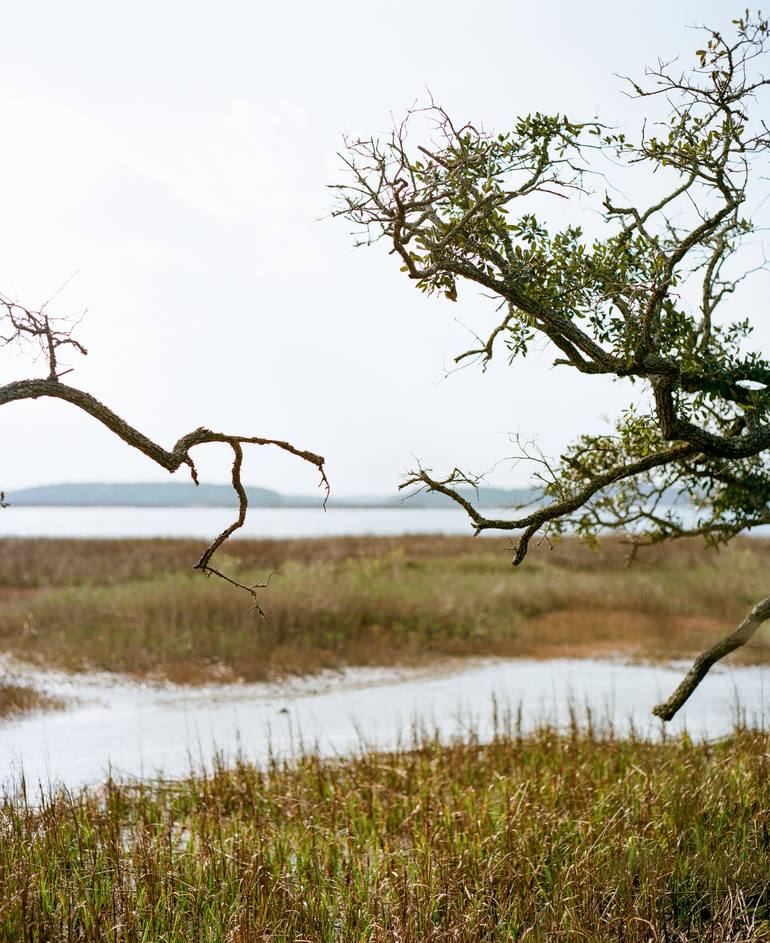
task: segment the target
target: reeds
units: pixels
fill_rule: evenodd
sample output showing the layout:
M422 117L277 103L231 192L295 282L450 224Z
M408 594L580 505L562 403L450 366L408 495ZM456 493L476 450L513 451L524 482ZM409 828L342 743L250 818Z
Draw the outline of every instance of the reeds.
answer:
M391 754L363 753L347 761L325 761L312 755L259 770L243 762L177 783L123 784L110 781L98 790L72 794L62 791L6 797L0 820L0 940L7 941L365 941L645 941L756 941L770 939L770 738L744 729L717 745L695 745L687 738L654 744L576 725L564 735L546 728L527 738L504 722L489 746L472 739L443 746L425 734Z
M76 670L93 668L189 682L238 679L255 680L352 664L391 664L465 655L562 656L585 655L663 658L687 657L732 626L765 591L770 542L746 539L718 554L693 541L651 551L632 567L626 566L626 549L617 540L603 542L596 552L568 539L551 551L541 546L522 568L513 569L500 555L509 542L495 539L418 537L410 538L345 538L311 541L232 541L223 565L245 582L273 577L262 599L268 618L245 614L250 600L231 587L190 572L196 542L171 540L74 541L0 540L0 649L34 662ZM770 650L764 635L738 656L744 660L767 661Z

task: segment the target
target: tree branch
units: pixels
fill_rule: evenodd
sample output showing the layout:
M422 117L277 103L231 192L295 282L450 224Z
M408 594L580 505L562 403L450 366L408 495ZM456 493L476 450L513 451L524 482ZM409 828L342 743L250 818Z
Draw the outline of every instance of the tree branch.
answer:
M452 499L466 511L473 522L476 535L483 530L524 530L514 551L513 566L519 565L525 558L531 538L544 524L567 515L582 507L599 491L617 482L674 462L694 457L699 451L693 446L681 444L664 451L653 453L636 461L614 467L591 477L590 481L582 488L560 499L549 503L524 516L512 519L486 518L462 495L449 485L460 482L470 483L470 479L455 471L454 475L445 481L434 480L424 468L410 475L400 488L420 484L428 490L440 493Z
M233 451L232 484L239 503L238 517L210 543L194 567L209 575L214 575L249 593L255 602L254 608L261 613L255 590L261 586L247 586L229 577L211 565L212 557L225 541L244 524L248 506L248 498L241 480L243 453L242 446L246 444L276 447L314 465L321 475L320 485L325 489L324 508L330 491L322 456L296 447L287 441L254 436L231 435L200 427L181 437L170 450L153 441L89 393L61 382L57 358L57 349L66 343L85 355L86 349L71 337L69 325L63 328L43 312L33 312L0 296L0 309L5 308L5 319L10 325L12 333L0 336L0 343L32 341L38 343L48 362L49 374L47 378L36 378L16 381L0 386L0 406L16 401L49 397L59 399L74 405L98 421L128 445L140 451L167 471L174 474L182 465L188 465L194 484L199 484L196 468L190 452L194 447L211 443L227 443ZM7 507L0 493L0 507Z
M714 664L748 642L754 635L758 629L770 616L770 595L757 604L735 630L698 656L693 665L677 688L667 700L653 708L653 713L665 721L671 720L690 697Z
M527 356L536 336L554 345L558 360L582 374L643 382L634 407L623 411L611 436L584 435L567 448L546 483L547 504L518 510L514 519L488 519L463 487L477 482L457 469L439 481L422 467L405 481L446 495L466 511L475 530L521 530L513 562L523 561L530 540L545 524L590 537L608 527L631 530L635 539L661 539L695 529L716 543L770 516L770 363L765 352L748 346L751 321L715 318L716 309L748 275L768 266L746 264L741 257L756 226L742 215L770 148L770 131L753 99L770 84L757 66L770 48L770 22L759 13L733 19L730 35L710 29L692 67L678 72L673 59L647 71L651 89L631 82L638 97L664 97L669 113L643 123L637 136L557 115L523 115L500 134L482 133L470 122L458 129L440 107L411 112L389 139L348 142L345 162L353 180L336 188L341 200L336 213L364 229L368 245L383 236L419 290L456 301L463 282L491 298L503 314L473 349L457 356L456 363L475 357L485 368L501 335L513 361ZM600 210L607 234L588 239L578 216L558 231L544 222L533 193L592 194L581 185L597 149L629 172L640 172L662 188L646 204L618 206L606 195ZM418 115L435 118L429 145L407 146L406 123ZM673 506L662 509L663 496L673 493L699 511L694 527L686 528ZM605 177L605 167L594 164L594 172Z

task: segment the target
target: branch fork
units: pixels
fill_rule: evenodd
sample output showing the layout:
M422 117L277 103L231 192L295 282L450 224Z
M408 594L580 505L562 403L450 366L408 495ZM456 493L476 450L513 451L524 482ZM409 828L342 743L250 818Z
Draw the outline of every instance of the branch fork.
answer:
M181 437L171 449L166 449L149 438L89 393L61 382L61 376L71 371L61 369L58 362L59 351L64 347L70 347L82 355L87 355L86 348L72 336L73 323L52 318L44 311L32 311L0 295L0 329L0 345L35 343L48 362L48 377L14 381L0 386L0 406L15 401L48 397L64 400L90 415L130 446L137 449L171 474L184 465L188 466L193 482L198 485L198 475L190 449L210 443L224 443L230 446L233 456L231 471L232 487L238 499L238 514L236 519L210 542L194 567L206 575L215 576L248 593L255 603L252 609L262 614L256 591L264 585L248 586L230 577L212 565L212 559L219 548L245 523L248 506L248 497L241 478L244 445L273 446L315 466L320 474L320 486L325 490L324 509L331 489L322 456L299 448L287 441L263 437L231 435L200 427ZM8 506L0 492L0 508Z

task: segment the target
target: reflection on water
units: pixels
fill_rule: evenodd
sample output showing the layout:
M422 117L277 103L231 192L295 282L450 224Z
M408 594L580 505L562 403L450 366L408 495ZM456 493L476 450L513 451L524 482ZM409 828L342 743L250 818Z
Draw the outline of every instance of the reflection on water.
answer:
M25 773L28 783L59 781L71 786L99 782L110 769L118 776L183 775L193 766L208 765L216 752L229 759L239 752L247 759L262 763L269 752L293 755L304 746L328 755L345 754L363 745L390 748L418 722L446 737L461 735L473 727L482 738L491 736L494 709L520 709L525 730L544 720L564 724L573 708L580 714L589 708L597 719L609 718L620 733L632 725L643 736L659 736L663 724L649 714L652 706L669 694L681 677L682 667L647 666L585 660L492 660L436 674L369 669L352 670L286 686L244 684L199 688L152 686L118 682L104 676L71 678L51 672L26 673L26 679L54 694L78 700L67 710L37 714L0 724L0 764L6 784ZM729 733L740 713L752 723L767 725L770 713L765 691L770 675L762 667L718 668L711 673L668 731L687 729L693 736L714 738Z

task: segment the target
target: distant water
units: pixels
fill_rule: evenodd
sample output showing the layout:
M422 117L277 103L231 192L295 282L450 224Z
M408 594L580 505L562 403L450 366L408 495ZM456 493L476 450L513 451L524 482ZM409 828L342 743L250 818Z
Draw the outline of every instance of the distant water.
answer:
M209 539L223 530L235 517L234 510L223 508L89 508L10 507L0 511L0 537L183 537ZM319 508L254 508L250 510L245 525L236 536L258 538L302 538L365 535L437 534L464 535L473 534L466 512L458 508L331 508L326 511ZM496 516L504 516L512 512L489 510Z
M231 523L235 516L234 510L224 508L28 507L0 509L0 537L90 537L94 538L169 537L211 539ZM396 536L408 534L472 535L473 529L465 512L458 508L331 508L325 511L320 508L252 508L243 527L235 537L268 538L304 538L346 536ZM511 509L484 509L488 515L500 518L513 517ZM751 532L752 537L770 537L770 526L762 526ZM506 536L507 531L485 531L482 536Z

